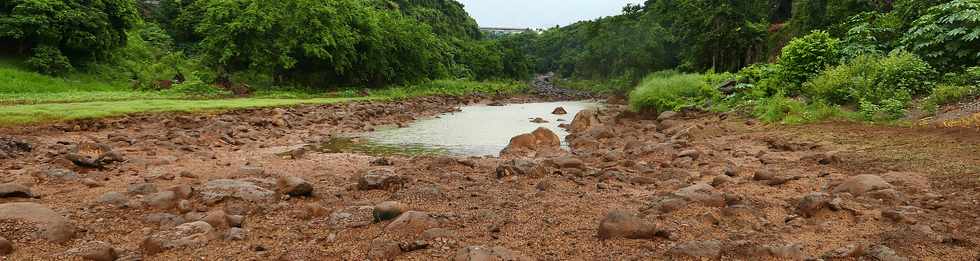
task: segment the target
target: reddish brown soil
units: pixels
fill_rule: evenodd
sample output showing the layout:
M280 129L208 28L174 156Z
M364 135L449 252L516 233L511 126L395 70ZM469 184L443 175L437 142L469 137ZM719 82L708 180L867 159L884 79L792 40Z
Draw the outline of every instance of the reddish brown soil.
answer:
M287 152L328 139L331 135L369 130L376 126L405 123L451 110L466 103L487 102L483 97L454 98L440 97L389 103L380 102L239 111L212 115L154 115L0 130L6 136L31 143L31 151L10 159L0 159L0 183L17 183L29 186L36 198L0 198L0 203L24 201L40 203L67 217L78 230L75 238L61 245L30 237L30 224L1 222L0 235L12 241L16 250L6 260L77 260L94 240L113 245L124 260L363 260L389 242L408 244L421 240L427 247L412 251L399 251L374 257L410 260L443 260L455 258L462 248L478 245L504 247L536 260L650 260L691 258L675 250L685 243L716 240L722 244L714 259L736 260L820 258L839 248L869 250L882 245L911 260L977 260L980 240L980 132L967 129L916 129L845 123L828 123L799 126L768 126L732 116L708 115L681 115L669 121L644 120L624 113L615 105L600 113L591 128L573 133L573 153L558 160L576 158L586 166L563 168L548 163L557 159L530 159L548 170L544 176L497 177L495 169L506 161L497 158L421 157L390 157L391 166L376 166L374 156L354 154L327 154L310 151L292 156ZM228 229L219 227L203 244L177 248L150 255L142 245L146 237L173 229L174 224L157 224L144 220L149 214L216 211L244 216L245 240L225 240L219 235ZM208 181L219 179L248 180L274 191L277 176L301 177L314 186L312 197L290 197L276 193L272 200L255 203L233 200L207 205L199 192ZM433 213L439 224L405 232L386 228L392 221L369 222L353 228L331 224L332 216L341 213L363 218L350 207L373 206L384 201L399 201L412 210ZM624 210L670 234L650 239L598 239L599 222L612 210ZM681 188L711 182L728 168L733 171L731 180L712 189L730 199L720 205L693 202L666 212L655 203ZM130 184L153 183L161 190L178 185L189 185L196 190L189 199L191 209L155 209L138 203L144 196L126 193ZM829 191L846 179L861 174L883 175L899 194L896 198L834 194ZM108 144L126 160L98 169L80 168L65 158L74 145L89 142ZM376 169L389 169L402 177L402 184L385 190L359 190L358 177ZM826 192L839 201L840 209L821 208L811 217L799 216L799 200L810 192ZM911 206L924 212L908 216L916 222L897 222L882 215L883 211ZM106 192L122 192L134 205L122 208L96 202ZM753 180L754 175L765 170L793 179L775 185ZM54 168L76 171L78 180L58 180L45 174ZM849 259L872 259L870 251L854 251ZM771 249L798 245L797 252L773 254ZM698 151L697 157L680 157L688 149ZM100 184L94 188L82 184L85 177ZM535 99L513 98L510 103Z

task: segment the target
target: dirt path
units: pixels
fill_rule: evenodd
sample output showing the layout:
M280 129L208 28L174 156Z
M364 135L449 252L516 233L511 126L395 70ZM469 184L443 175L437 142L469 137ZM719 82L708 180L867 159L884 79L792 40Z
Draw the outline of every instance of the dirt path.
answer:
M450 111L463 104L489 101L488 97L438 97L391 103L372 102L266 110L252 110L205 116L149 116L3 130L0 145L0 196L0 235L14 246L8 260L78 260L87 255L95 260L325 260L401 259L412 260L481 260L482 256L505 260L642 260L671 258L790 259L823 258L827 260L869 258L884 260L977 260L980 229L977 209L980 191L980 134L973 130L929 130L832 123L778 128L720 115L677 115L660 120L640 119L618 107L576 116L571 137L573 152L526 159L435 157L377 157L354 154L324 154L304 148L340 133L370 130L380 125L405 124L419 118ZM34 214L50 209L65 219L3 213L4 206L16 206ZM104 156L102 161L85 161L85 155ZM506 102L527 102L536 98L509 98Z

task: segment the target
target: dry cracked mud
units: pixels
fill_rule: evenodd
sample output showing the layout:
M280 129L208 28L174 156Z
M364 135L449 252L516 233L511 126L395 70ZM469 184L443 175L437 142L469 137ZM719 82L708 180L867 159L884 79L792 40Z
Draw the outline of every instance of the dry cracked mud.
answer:
M0 259L15 260L664 260L978 260L980 237L980 132L957 129L916 129L846 123L827 123L798 126L769 126L732 115L697 113L665 113L653 118L629 113L622 104L581 112L569 126L571 151L556 150L554 142L529 142L503 157L403 156L379 157L361 154L317 152L308 148L338 134L365 131L384 125L400 125L453 110L462 105L489 102L489 97L430 97L397 102L369 102L276 109L257 109L207 115L151 115L0 130L4 157L0 157ZM538 97L496 98L505 102L539 101Z

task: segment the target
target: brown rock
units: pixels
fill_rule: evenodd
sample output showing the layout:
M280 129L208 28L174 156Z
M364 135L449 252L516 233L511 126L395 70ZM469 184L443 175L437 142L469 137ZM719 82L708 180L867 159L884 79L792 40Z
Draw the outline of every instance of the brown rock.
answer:
M117 260L119 256L115 249L110 244L103 242L95 241L97 242L91 242L85 245L81 251L80 255L84 260L99 261L112 261Z
M553 110L552 114L557 115L565 115L569 113L562 107L558 107Z
M50 209L38 203L18 202L12 203L0 204L0 219L19 220L26 221L34 226L41 231L41 237L46 240L57 243L66 242L75 236L75 229L69 220Z
M706 184L698 184L686 187L673 192L673 195L687 200L693 202L698 202L708 206L712 206L721 207L725 206L725 201L724 194L718 191L710 185Z
M669 251L673 254L701 258L715 258L721 256L722 242L715 240L705 240L703 241L691 241L679 244L674 247Z
M312 196L314 188L311 184L303 179L298 177L287 176L285 177L280 177L277 181L277 185L280 193L295 197Z
M576 114L570 126L570 131L574 133L578 133L583 132L591 128L591 127L599 124L599 122L596 111L593 109L585 109Z
M211 239L214 228L206 222L202 221L198 221L180 225L173 229L159 232L146 237L141 243L140 248L144 254L153 255L169 250L177 248L191 248L203 246Z
M368 252L368 256L369 260L376 260L380 261L385 260L394 260L398 256L402 254L403 252L398 242L387 240L376 240L371 243L370 248Z
M855 196L859 196L872 191L892 188L892 185L887 182L879 176L866 174L864 175L860 175L848 178L842 183L837 186L833 189L833 193L849 193Z
M502 162L496 169L495 174L496 178L503 178L513 176L543 177L547 174L548 170L539 164L529 160L517 159Z
M221 230L226 229L232 227L229 221L229 215L225 211L221 210L215 210L207 212L204 217L199 220L207 223L213 228L217 230Z
M385 169L380 169L376 170L371 170L359 178L358 183L358 189L363 190L385 190L398 187L404 185L404 181L401 176L397 175L393 171Z
M817 193L811 193L803 197L800 201L797 209L799 214L805 217L811 217L817 214L821 210L830 206L831 196L825 193L815 192Z
M619 238L638 239L653 239L659 237L664 237L665 233L657 228L656 224L644 220L624 210L613 210L606 215L600 223L598 231L598 235L599 239L603 240Z
M374 218L376 222L378 222L393 219L397 217L408 210L408 206L399 202L395 201L386 201L375 205L374 210Z
M9 255L15 250L13 245L12 242L1 236L0 237L0 256L4 256Z
M144 203L149 206L156 209L160 209L164 210L169 209L176 207L178 200L179 200L176 193L172 191L164 191L149 195L143 199Z
M385 231L389 233L394 233L410 235L414 235L419 234L428 229L440 227L441 223L440 220L430 213L415 211L409 211L402 214L396 219L385 227Z
M31 190L27 187L19 184L11 183L6 183L4 184L0 184L0 198L29 198L33 197Z
M452 260L455 261L529 261L534 260L520 253L501 247L470 246L458 250Z
M507 147L501 151L501 157L533 156L544 153L551 153L560 151L560 139L555 133L548 129L541 127L530 133L523 134L513 137Z

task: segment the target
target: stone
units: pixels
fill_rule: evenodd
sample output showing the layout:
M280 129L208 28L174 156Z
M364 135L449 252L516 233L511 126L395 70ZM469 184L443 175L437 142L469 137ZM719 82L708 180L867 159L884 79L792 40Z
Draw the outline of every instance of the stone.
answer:
M701 156L701 152L697 150L692 150L694 149L690 150L685 150L680 152L677 156L678 157L688 157L692 159L693 160L697 160Z
M557 115L565 115L569 113L562 107L556 107L552 112L552 114Z
M496 179L514 176L541 177L545 176L548 172L546 168L533 161L521 159L514 159L500 163L496 169L495 173Z
M0 220L18 220L25 221L38 229L40 238L57 243L62 243L72 239L75 235L75 229L69 220L47 207L37 203L21 202L0 204Z
M129 194L142 195L147 195L157 193L158 189L156 185L152 183L139 183L137 184L133 184L129 185L127 191Z
M107 243L99 241L96 241L87 243L83 246L79 254L80 257L85 260L96 261L114 261L118 259L119 255L113 246Z
M771 256L779 258L783 260L804 260L806 256L803 250L803 246L799 244L790 244L785 246L773 247L769 247L768 250Z
M166 210L176 207L178 200L177 194L172 191L163 191L146 196L143 200L144 203L149 206L156 209Z
M357 187L361 190L385 190L395 188L404 185L404 180L401 176L396 174L392 171L387 169L378 169L369 171L358 179Z
M168 188L167 191L170 191L174 192L179 199L187 199L191 197L193 193L193 188L189 185L175 185L175 186Z
M570 125L569 131L573 133L578 133L583 132L599 124L596 110L592 109L586 109L577 113L574 118Z
M559 137L549 129L541 127L532 132L519 135L513 137L505 148L500 153L501 157L505 157L534 156L547 153L554 153L560 151L561 142Z
M757 171L753 177L753 180L760 181L766 181L775 179L777 177L774 171L773 171L766 169L762 169Z
M221 210L213 210L206 213L204 217L199 220L203 221L209 224L213 228L217 230L222 230L231 227L228 215L225 211Z
M200 190L200 195L206 204L214 204L230 198L243 200L249 202L265 202L274 200L274 192L258 186L251 182L239 180L223 179L218 179L207 182L204 187Z
M585 165L583 161L577 158L572 157L568 156L569 157L562 157L555 159L554 158L554 163L560 168L566 169L570 168L579 169L584 169Z
M529 122L533 123L537 123L541 124L545 123L549 123L550 122L542 118L538 117L533 119Z
M797 208L797 212L804 217L812 217L818 213L821 210L830 206L831 196L825 193L816 192L808 194L801 199L799 203Z
M408 206L399 202L395 201L386 201L375 205L373 214L375 222L378 222L393 219L397 217L408 210Z
M374 207L370 206L350 206L337 210L330 214L328 222L329 226L338 229L363 227L372 224L374 220Z
M184 223L185 223L186 219L182 217L173 214L167 213L152 213L154 214L149 214L143 217L143 221L147 223L159 225L161 227L175 227Z
M60 182L69 181L73 181L79 179L79 177L77 173L73 171L65 169L50 169L52 170L47 170L40 173L41 178L45 180L60 181Z
M821 255L821 258L828 260L833 260L849 258L853 258L865 255L865 247L858 245L846 245L827 252Z
M679 244L673 247L670 251L671 254L686 256L700 258L716 258L721 255L722 247L722 243L717 240L704 240L702 241L690 241Z
M119 192L107 192L100 196L97 200L98 203L118 207L126 206L130 199L124 194Z
M529 261L534 260L520 253L502 247L468 246L457 251L452 261Z
M98 187L102 187L104 185L103 184L91 178L84 178L79 181L79 182L87 187L92 188Z
M422 239L426 240L445 239L454 239L458 236L455 231L443 228L433 228L424 231L422 235Z
M33 197L31 189L23 185L14 183L6 183L4 184L0 184L0 198L29 198Z
M368 252L368 259L381 261L392 260L403 253L399 243L394 241L388 240L376 240L371 242L370 248Z
M654 223L642 219L624 210L612 210L600 221L598 232L598 239L604 240L620 238L635 239L654 239L658 237L664 237L665 232L660 231Z
M9 255L13 253L15 249L12 242L1 236L0 237L0 256L5 256Z
M657 118L658 121L662 121L674 119L677 115L678 117L678 113L673 111L666 111L661 113L660 113L658 117Z
M880 261L906 261L909 259L899 256L895 251L888 247L883 245L877 245L872 247L867 251L867 255Z
M214 228L206 222L202 221L197 221L180 225L172 229L152 234L144 239L140 245L140 248L144 254L153 255L177 248L194 248L204 246L211 238Z
M702 183L686 187L678 190L672 193L673 195L687 200L693 202L698 202L708 206L722 207L725 206L725 201L724 194L718 191L710 185Z
M239 168L239 174L243 177L261 177L265 176L266 173L264 169L260 167L252 166L244 166Z
M440 227L441 223L440 220L430 213L417 211L407 211L386 226L385 227L385 231L389 233L395 233L409 235L417 235L428 229Z
M313 195L313 188L312 184L301 178L297 177L288 176L286 177L281 177L277 180L277 184L279 192L293 197L308 197Z
M224 240L233 241L241 241L246 239L247 237L247 231L241 228L235 227L233 227L228 230L227 231L223 236Z
M879 176L873 175L865 174L848 178L843 182L835 187L832 191L835 193L849 193L855 196L859 196L872 191L892 188L892 185L887 182Z
M729 176L725 175L719 175L714 178L713 179L711 185L714 187L718 187L731 182L734 179Z

